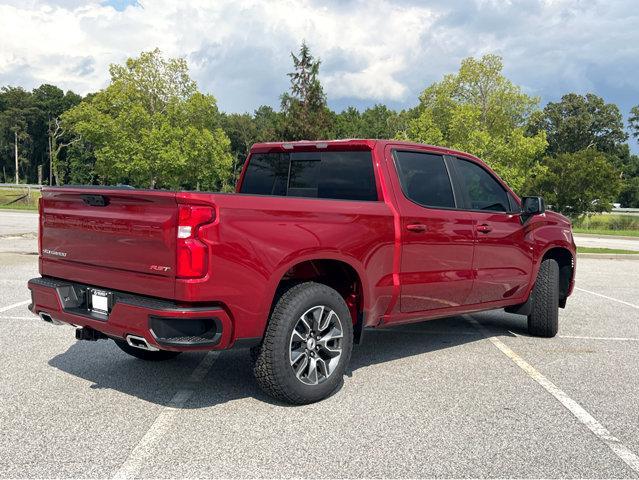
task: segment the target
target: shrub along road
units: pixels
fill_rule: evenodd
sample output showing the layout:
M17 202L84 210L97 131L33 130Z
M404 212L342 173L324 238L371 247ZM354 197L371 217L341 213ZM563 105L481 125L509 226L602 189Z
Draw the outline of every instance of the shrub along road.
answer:
M147 363L128 357L110 341L75 342L72 328L45 324L27 311L26 281L37 274L36 255L0 252L0 345L3 360L0 366L0 428L0 477L242 477L249 476L278 477L428 476L639 477L639 426L639 395L636 366L639 362L639 271L633 261L579 259L577 290L560 316L560 334L554 340L527 337L524 318L499 311L366 332L364 345L355 349L344 387L328 400L301 408L275 404L253 383L247 351L185 354L169 362ZM11 250L35 250L35 239L15 239Z

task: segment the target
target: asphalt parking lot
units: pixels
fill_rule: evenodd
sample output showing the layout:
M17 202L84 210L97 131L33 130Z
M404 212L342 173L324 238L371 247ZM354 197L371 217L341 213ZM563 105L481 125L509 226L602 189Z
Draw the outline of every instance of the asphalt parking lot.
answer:
M552 340L527 337L524 317L497 311L366 332L364 345L356 348L342 389L326 401L296 408L275 403L260 391L253 380L247 351L182 355L174 360L149 364L125 355L111 341L75 342L72 328L46 324L28 312L27 279L37 275L36 239L18 228L0 239L0 477L119 477L514 477L639 478L639 260L578 259L578 288L560 315L560 335Z

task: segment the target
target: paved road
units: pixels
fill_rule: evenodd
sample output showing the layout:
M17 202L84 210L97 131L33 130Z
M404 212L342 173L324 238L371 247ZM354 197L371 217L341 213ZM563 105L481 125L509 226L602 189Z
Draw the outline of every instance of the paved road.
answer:
M17 235L28 233L37 233L38 227L38 217L37 213L31 212L24 212L4 210L0 210L0 236Z
M0 252L37 253L37 243L38 217L37 213L0 210Z
M575 242L578 246L587 247L592 247L616 249L621 249L639 251L639 237L634 238L630 237L618 237L602 235L601 236L591 235L575 235Z
M0 477L336 477L604 477L639 478L639 460L634 470L628 465L639 452L639 395L637 366L639 357L639 270L633 261L584 259L578 262L578 289L561 314L560 335L552 340L526 337L524 318L499 311L368 332L363 346L356 348L343 388L329 399L311 406L291 407L272 402L253 383L247 351L230 351L219 354L184 354L171 362L145 363L120 352L112 341L75 342L72 328L45 324L29 314L24 303L29 299L24 283L37 273L37 258L32 255L0 252Z

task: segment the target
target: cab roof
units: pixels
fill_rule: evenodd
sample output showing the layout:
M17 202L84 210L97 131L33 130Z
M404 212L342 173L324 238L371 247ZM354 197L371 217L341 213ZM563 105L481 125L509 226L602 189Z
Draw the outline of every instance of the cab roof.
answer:
M286 142L271 142L257 143L252 146L251 152L260 153L284 151L282 152L301 151L330 150L344 149L349 150L371 150L377 147L385 148L388 145L396 146L402 148L413 148L426 149L430 151L442 154L469 157L478 160L478 158L468 153L444 147L396 140L382 139L341 139L339 140L306 140Z

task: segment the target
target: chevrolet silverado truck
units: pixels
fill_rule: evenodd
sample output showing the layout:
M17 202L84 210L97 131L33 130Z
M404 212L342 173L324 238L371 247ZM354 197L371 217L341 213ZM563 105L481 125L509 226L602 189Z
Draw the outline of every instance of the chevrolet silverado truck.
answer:
M348 140L319 142L265 143L253 145L233 193L179 192L110 187L44 187L39 209L39 278L30 279L31 311L48 323L73 325L79 340L112 339L126 353L144 360L166 360L185 352L250 347L256 381L269 394L284 402L302 404L322 400L341 386L354 344L360 344L365 328L378 328L499 308L526 316L530 335L553 337L558 331L558 307L564 307L574 285L576 252L569 221L561 215L547 210L541 197L519 197L484 163L470 154L432 146L384 140Z

